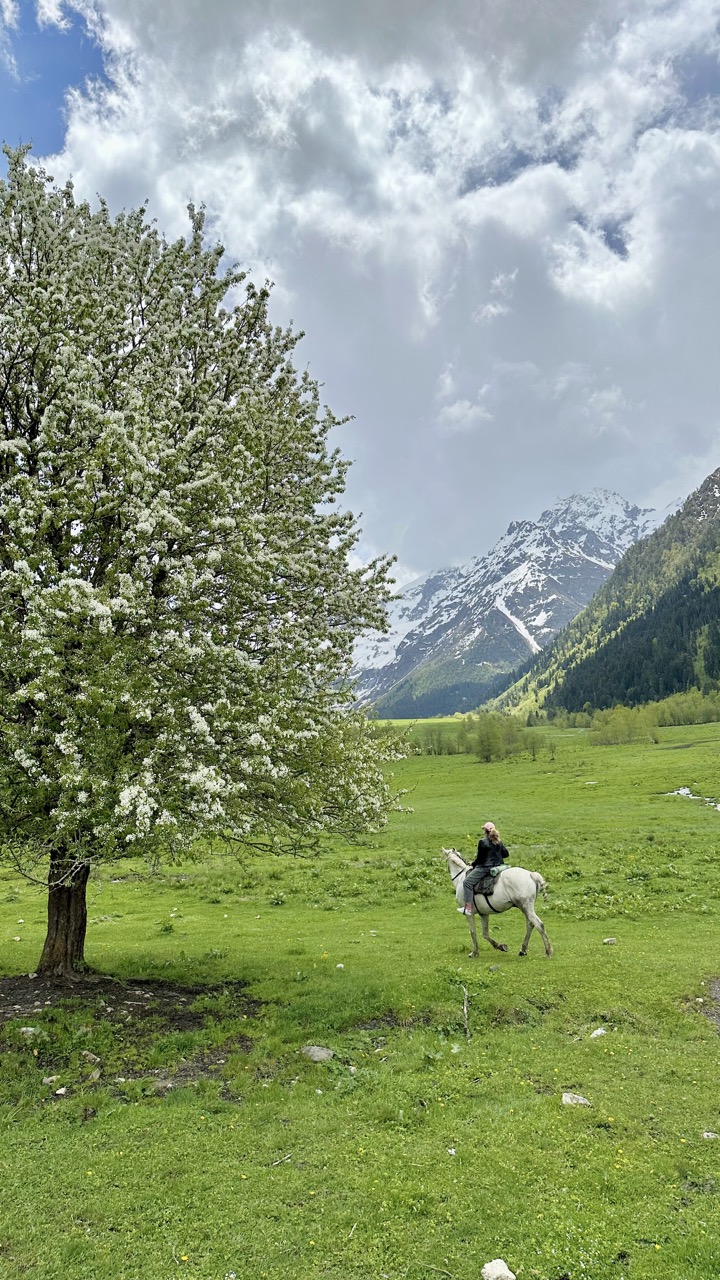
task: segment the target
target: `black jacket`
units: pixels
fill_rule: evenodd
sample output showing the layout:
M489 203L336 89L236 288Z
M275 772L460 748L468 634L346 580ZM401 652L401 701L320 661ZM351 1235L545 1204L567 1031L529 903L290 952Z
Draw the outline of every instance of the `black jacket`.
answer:
M478 842L477 855L473 863L473 867L490 867L502 865L503 860L509 856L508 851L502 842L495 843L485 836Z

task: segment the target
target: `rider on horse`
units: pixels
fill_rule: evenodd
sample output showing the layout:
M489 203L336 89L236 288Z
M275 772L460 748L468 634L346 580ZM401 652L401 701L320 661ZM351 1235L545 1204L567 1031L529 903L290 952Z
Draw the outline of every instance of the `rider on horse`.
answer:
M509 856L508 851L502 842L498 831L493 822L485 822L483 829L484 833L478 844L476 857L472 864L472 869L466 874L464 882L465 914L472 916L474 909L473 902L475 893L479 885L489 877L496 876L502 865L503 860ZM487 887L492 894L492 882Z

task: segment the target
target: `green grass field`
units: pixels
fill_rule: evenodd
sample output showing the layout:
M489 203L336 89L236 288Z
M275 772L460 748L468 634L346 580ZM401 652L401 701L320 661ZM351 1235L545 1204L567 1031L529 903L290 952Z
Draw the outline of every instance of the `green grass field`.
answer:
M152 1280L302 1277L306 1280L416 1280L436 1276L476 1280L484 1261L502 1256L521 1280L709 1280L720 1273L720 1141L701 1135L720 1131L717 1025L706 1015L720 966L720 810L670 792L682 787L720 802L720 724L660 731L660 743L593 747L581 730L554 733L555 753L479 765L470 757L413 757L397 768L412 809L359 848L330 848L314 859L222 858L144 878L135 864L118 863L91 890L87 957L100 972L125 980L135 1005L168 982L191 988L177 1014L146 1021L89 989L85 1003L17 1010L0 1028L0 1277L41 1280ZM486 818L496 821L516 863L543 871L551 891L541 911L557 953L548 961L536 936L524 961L517 955L525 923L516 911L492 923L493 934L511 945L507 956L485 947L474 963L439 847L452 843L469 853ZM31 973L42 946L43 895L6 874L0 881L0 975ZM332 1048L332 1061L314 1065L300 1051L308 1043ZM582 1093L591 1107L563 1107L562 1091Z

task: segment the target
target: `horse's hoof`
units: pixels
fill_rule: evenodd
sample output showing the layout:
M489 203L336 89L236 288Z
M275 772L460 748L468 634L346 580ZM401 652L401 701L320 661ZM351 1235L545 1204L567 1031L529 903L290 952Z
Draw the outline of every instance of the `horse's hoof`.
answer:
M472 953L468 953L469 958L473 959L478 958L479 952L470 952Z
M527 952L523 950L519 951L519 956L525 958L527 957Z
M502 952L507 952L508 950L508 945L506 944L498 944L498 949Z

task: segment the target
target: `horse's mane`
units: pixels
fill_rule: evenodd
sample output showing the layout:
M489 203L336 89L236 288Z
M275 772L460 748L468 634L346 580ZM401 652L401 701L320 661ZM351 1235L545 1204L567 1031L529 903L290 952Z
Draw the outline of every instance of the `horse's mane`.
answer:
M449 858L461 865L467 867L471 865L462 856L455 848L443 848L443 853Z

